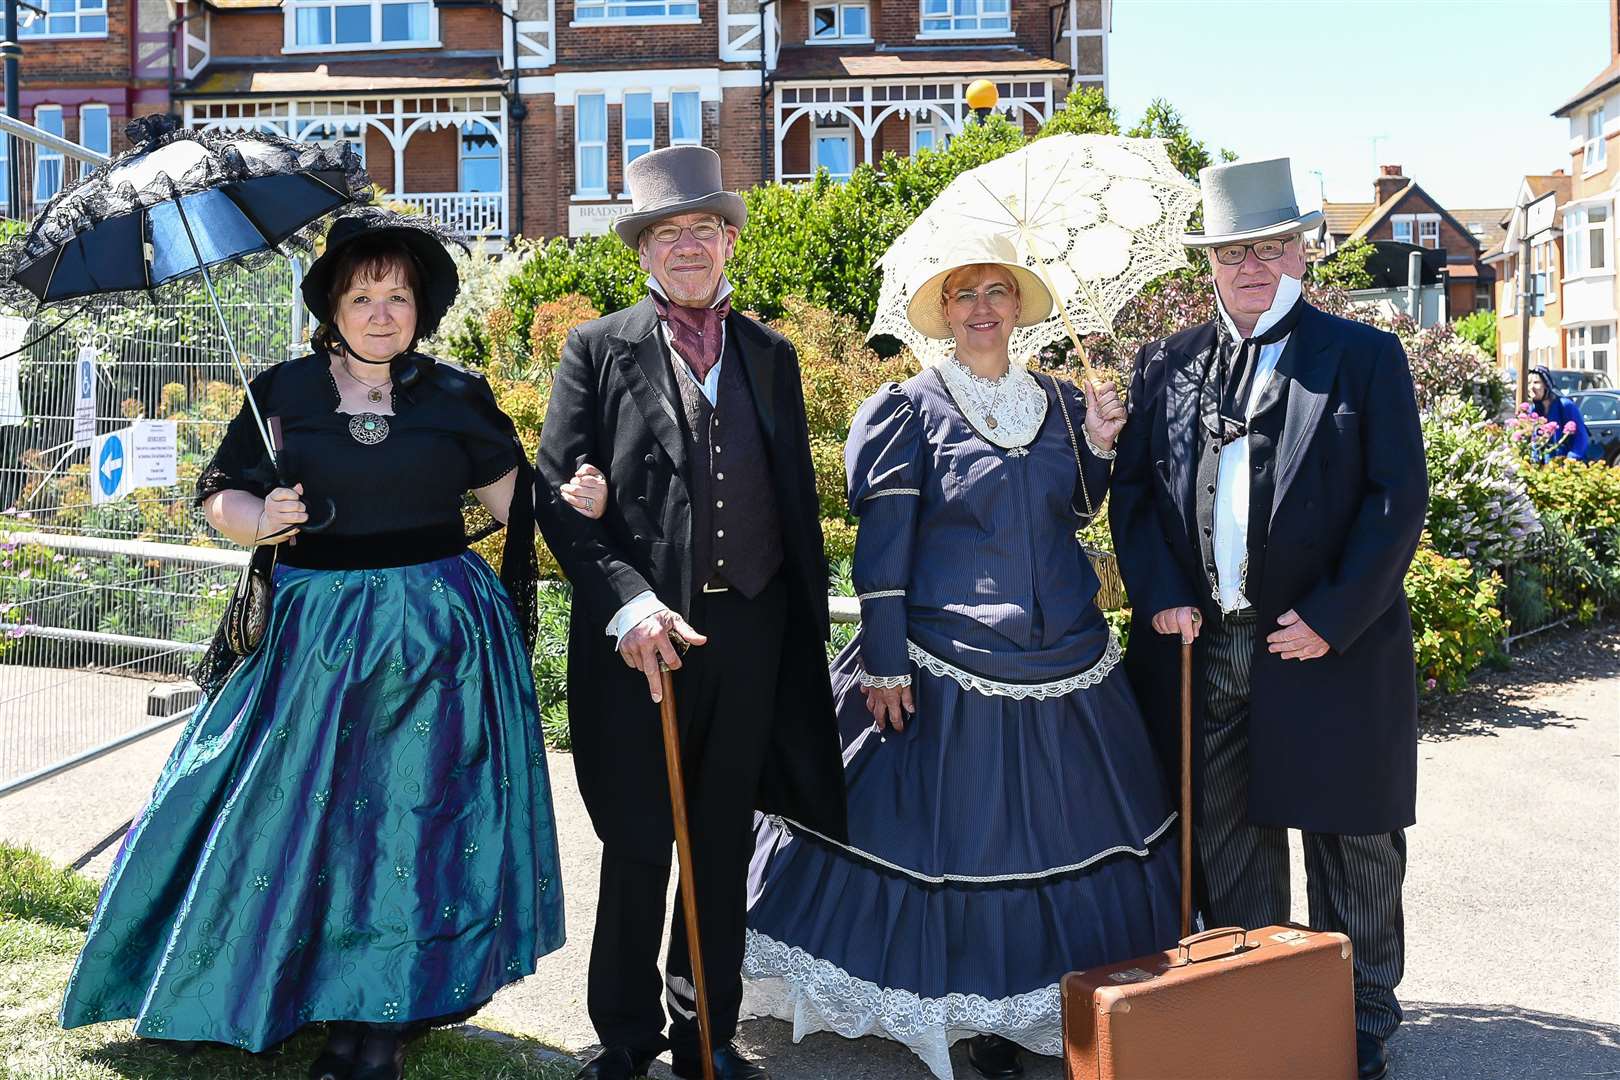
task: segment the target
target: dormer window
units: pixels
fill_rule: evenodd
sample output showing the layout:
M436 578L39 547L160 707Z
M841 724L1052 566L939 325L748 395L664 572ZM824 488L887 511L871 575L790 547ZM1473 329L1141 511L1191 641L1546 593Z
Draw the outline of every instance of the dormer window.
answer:
M921 37L944 37L1007 36L1011 34L1010 15L1010 0L922 0Z
M437 46L437 12L434 4L425 0L286 0L284 7L287 13L286 51Z
M830 42L871 41L869 4L863 3L814 4L810 10L810 42Z

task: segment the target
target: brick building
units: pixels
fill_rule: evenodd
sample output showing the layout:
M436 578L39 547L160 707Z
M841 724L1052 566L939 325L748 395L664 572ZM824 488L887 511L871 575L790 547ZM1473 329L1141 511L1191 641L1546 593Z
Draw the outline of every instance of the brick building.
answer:
M1449 211L1412 179L1405 176L1400 165L1385 165L1374 181L1374 201L1363 203L1324 202L1323 251L1328 254L1341 245L1359 239L1393 241L1446 251L1446 318L1455 319L1476 310L1493 308L1495 269L1482 260L1488 249L1501 240L1502 220L1510 211L1502 208Z
M1606 67L1554 111L1554 116L1568 120L1570 135L1569 191L1567 200L1561 202L1556 220L1561 232L1563 263L1562 320L1564 359L1567 366L1604 372L1613 380L1617 370L1617 340L1620 336L1620 277L1615 273L1620 251L1614 224L1620 201L1620 0L1608 0L1610 60Z
M1032 128L1050 115L1077 82L1105 86L1111 0L765 0L456 0L51 0L51 9L77 4L70 17L53 14L24 39L22 118L95 148L118 152L128 116L171 108L195 127L264 127L298 139L351 141L384 191L428 210L468 235L538 237L602 232L630 206L623 182L624 164L654 147L691 142L719 151L729 186L808 178L820 167L846 177L855 165L942 144L971 117L963 98L970 81L988 77L999 86L1002 110Z

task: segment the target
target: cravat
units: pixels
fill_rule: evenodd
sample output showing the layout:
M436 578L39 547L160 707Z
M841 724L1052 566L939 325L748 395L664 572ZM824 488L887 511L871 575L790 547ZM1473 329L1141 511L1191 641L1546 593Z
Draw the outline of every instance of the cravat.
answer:
M729 297L710 307L694 308L673 304L655 291L651 294L659 318L668 324L676 351L686 363L700 382L706 379L708 373L720 359L722 347L721 326L731 310Z
M1239 340L1233 336L1225 319L1217 319L1217 343L1212 385L1208 368L1200 394L1200 415L1205 430L1218 438L1223 447L1247 434L1247 404L1250 397L1261 348L1286 338L1298 323L1304 304L1302 296L1276 323L1262 334Z

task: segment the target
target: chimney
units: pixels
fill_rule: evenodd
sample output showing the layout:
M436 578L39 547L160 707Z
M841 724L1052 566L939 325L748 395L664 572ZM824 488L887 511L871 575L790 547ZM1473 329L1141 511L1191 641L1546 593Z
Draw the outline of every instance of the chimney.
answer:
M1375 204L1382 204L1394 194L1406 186L1408 179L1404 177L1401 165L1382 165L1380 169L1380 174L1375 180ZM1614 0L1615 3L1620 4L1620 0Z

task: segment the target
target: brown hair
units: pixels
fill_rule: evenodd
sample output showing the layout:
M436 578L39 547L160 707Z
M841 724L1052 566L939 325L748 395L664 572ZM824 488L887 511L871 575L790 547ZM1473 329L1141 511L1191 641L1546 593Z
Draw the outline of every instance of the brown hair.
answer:
M950 294L950 283L951 279L967 271L975 271L996 270L1001 272L1010 284L1014 296L1021 301L1021 288L1017 275L999 264L993 263L973 263L954 268L940 282L940 296L942 309L948 306Z
M312 336L312 344L329 353L337 351L341 346L336 327L339 299L359 282L381 281L392 272L398 272L419 304L422 296L423 269L415 255L406 245L389 236L361 237L347 246L335 256L327 296L328 315Z

